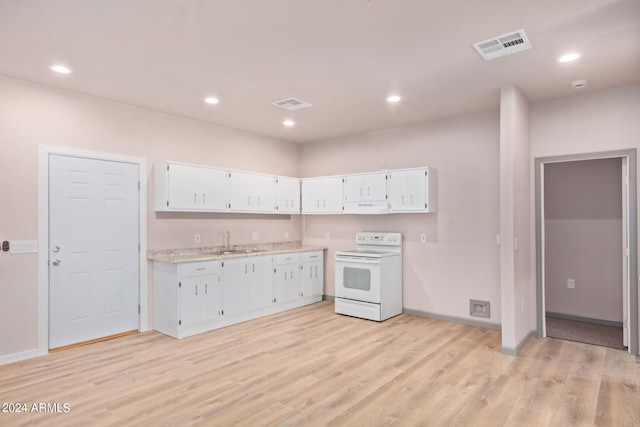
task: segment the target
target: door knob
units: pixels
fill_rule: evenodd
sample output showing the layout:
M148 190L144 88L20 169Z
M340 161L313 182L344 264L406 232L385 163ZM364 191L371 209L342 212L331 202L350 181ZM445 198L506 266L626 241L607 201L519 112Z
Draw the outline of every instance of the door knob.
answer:
M61 264L61 261L57 259L56 259L51 263L55 266L57 266Z
M51 251L55 253L58 253L59 252L61 248L59 246L55 246Z

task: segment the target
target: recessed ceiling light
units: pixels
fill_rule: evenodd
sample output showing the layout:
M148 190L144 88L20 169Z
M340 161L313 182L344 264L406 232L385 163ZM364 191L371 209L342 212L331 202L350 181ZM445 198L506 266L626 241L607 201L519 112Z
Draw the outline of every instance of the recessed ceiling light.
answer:
M208 97L204 99L205 102L209 104L218 104L220 102L218 98L214 97Z
M294 121L290 120L285 120L284 122L283 120L283 125L287 126L289 127L294 125L295 123Z
M577 53L573 52L575 53L570 53L563 55L562 56L558 58L558 62L564 63L569 62L575 61L581 57L581 54Z
M71 73L71 71L68 67L61 65L53 65L49 68L53 71L62 74L67 74Z
M400 101L401 99L401 97L396 95L393 95L386 98L387 102L391 103L395 103Z

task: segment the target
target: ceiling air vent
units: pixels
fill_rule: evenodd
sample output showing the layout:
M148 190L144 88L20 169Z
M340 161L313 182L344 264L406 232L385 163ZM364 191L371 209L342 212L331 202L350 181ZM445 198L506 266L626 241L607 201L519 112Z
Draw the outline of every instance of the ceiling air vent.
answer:
M531 45L523 29L514 32L480 42L473 44L473 46L484 59L487 60L509 55L522 51L530 49Z
M310 107L313 105L303 101L296 98L289 98L283 100L277 101L272 103L272 105L292 111Z

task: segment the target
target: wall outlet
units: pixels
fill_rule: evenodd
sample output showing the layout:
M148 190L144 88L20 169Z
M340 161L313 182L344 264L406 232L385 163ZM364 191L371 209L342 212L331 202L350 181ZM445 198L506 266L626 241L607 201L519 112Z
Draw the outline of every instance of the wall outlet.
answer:
M201 241L201 237L199 233L195 233L197 234L194 234L194 239L195 243L200 243Z
M575 280L573 279L567 279L567 288L570 289L574 289L575 287Z
M422 243L426 243L427 241L427 235L426 233L422 233L420 236L420 242Z
M330 238L330 233L328 230L325 234L325 239L329 240Z
M253 233L252 231L252 240L256 241L259 240L259 233L258 231L254 231Z

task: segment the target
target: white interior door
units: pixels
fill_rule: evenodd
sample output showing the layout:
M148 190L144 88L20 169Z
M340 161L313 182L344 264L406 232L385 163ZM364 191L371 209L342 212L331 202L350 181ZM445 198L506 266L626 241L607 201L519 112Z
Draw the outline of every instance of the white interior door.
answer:
M139 329L139 260L138 165L134 164L50 154L49 162L49 349Z

